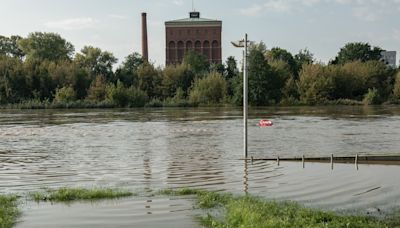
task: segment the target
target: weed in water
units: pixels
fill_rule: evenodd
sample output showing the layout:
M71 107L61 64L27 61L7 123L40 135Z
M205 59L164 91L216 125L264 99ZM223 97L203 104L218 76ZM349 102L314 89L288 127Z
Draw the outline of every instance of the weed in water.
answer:
M133 196L134 194L130 192L126 191L102 188L96 189L71 188L61 188L56 190L48 190L45 192L40 192L30 193L30 197L37 202L42 201L67 202L77 200L89 200L110 199L119 198L124 197Z
M14 225L16 220L20 213L17 206L17 197L13 196L1 196L0 194L0 227L3 228L10 228Z

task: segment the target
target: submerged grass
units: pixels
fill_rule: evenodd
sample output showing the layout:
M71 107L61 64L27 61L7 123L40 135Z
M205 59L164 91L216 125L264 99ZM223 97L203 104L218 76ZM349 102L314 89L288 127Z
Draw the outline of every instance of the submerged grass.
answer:
M332 212L327 212L306 208L294 202L283 202L267 201L261 198L249 196L236 196L229 194L189 189L182 189L178 190L163 190L161 193L174 196L185 195L196 195L196 207L203 209L210 209L206 216L200 218L201 223L206 227L228 228L229 227L252 227L256 228L273 227L352 227L356 228L373 227L398 227L400 224L398 219L387 219L384 221L380 221L374 218L363 216L348 216L338 215Z
M17 206L17 197L13 196L4 196L0 195L0 228L10 228L14 225L16 220L20 213Z
M43 201L62 202L68 202L78 200L89 200L112 199L131 196L135 195L133 193L128 191L118 190L106 188L91 189L75 188L61 188L54 190L48 190L44 192L40 192L30 193L30 197L37 202Z

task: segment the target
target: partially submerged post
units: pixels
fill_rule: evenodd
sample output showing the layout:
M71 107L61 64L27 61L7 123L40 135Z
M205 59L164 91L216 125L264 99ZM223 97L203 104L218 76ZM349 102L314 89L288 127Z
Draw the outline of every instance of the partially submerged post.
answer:
M248 140L248 128L247 124L248 114L248 84L247 65L247 58L248 50L247 52L248 46L248 36L246 32L245 36L244 45L244 60L243 79L244 83L243 94L243 108L244 128L244 155L246 159L248 155L248 144L247 146Z
M247 123L248 115L248 74L247 65L248 45L248 36L246 32L244 40L237 41L235 42L231 42L233 46L241 48L244 48L243 63L243 110L244 140L244 158L247 159L248 157L248 121Z

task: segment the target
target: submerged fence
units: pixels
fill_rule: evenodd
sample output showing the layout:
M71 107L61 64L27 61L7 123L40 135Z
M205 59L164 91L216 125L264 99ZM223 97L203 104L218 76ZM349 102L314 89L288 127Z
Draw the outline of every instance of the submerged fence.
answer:
M357 169L359 164L383 165L400 165L400 155L392 155L388 156L376 155L360 155L356 154L355 156L340 156L336 157L332 154L331 156L327 157L305 157L304 155L300 157L290 157L260 158L256 158L252 157L243 160L252 161L276 161L279 165L281 161L288 162L302 162L304 168L306 162L315 163L330 163L332 168L334 163L338 163L347 164L354 163Z

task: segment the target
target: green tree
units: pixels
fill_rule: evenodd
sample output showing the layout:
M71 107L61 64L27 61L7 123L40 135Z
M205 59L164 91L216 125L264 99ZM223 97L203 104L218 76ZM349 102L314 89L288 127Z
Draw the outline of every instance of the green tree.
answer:
M137 71L138 77L138 89L139 89L147 93L150 98L157 98L161 97L161 79L162 81L159 71L151 64L146 62L140 66L139 67Z
M334 64L344 64L348 62L357 61L365 62L374 60L378 61L380 60L382 56L381 55L382 49L378 47L373 47L368 43L357 42L353 43L349 43L347 44L342 48L341 48L337 56L334 61L331 62Z
M224 74L226 82L227 80L228 85L227 92L229 96L233 96L234 94L235 81L238 76L239 78L239 71L237 67L237 63L234 57L232 56L231 56L227 58L225 65L225 72Z
M138 80L137 71L139 67L143 64L143 60L140 54L136 52L132 54L131 54L126 57L124 62L121 65L116 71L115 76L116 74L116 80L120 80L124 85L128 87L132 85L137 86L138 84Z
M0 36L0 55L5 55L10 57L14 57L20 59L21 59L24 57L24 53L22 51L18 46L17 42L23 38L19 36L4 37L6 36Z
M347 89L342 91L347 91L351 90L351 98L362 100L364 95L368 92L368 89L374 88L378 90L380 97L384 99L388 98L392 91L392 86L394 79L394 72L390 69L383 63L379 61L368 61L366 62L356 61L354 62L350 62L343 65L342 68L345 79L342 83ZM338 93L344 93L339 90Z
M71 59L71 57L74 51L74 48L72 44L68 42L59 35L54 33L48 33L36 32L29 34L28 38L20 39L17 41L19 49L24 53L25 53L27 58L33 60L37 60L41 61L46 60L52 61L67 60Z
M373 89L368 89L368 93L366 93L363 100L364 104L369 105L376 105L381 104L381 98L377 89L375 88L371 88Z
M185 53L185 55L183 59L183 64L188 65L195 75L199 76L208 72L210 65L204 55L200 54L193 50L189 50L189 51Z
M88 90L88 92L87 99L91 101L104 101L106 97L106 89L107 85L105 80L103 76L97 76L92 82Z
M233 56L229 56L226 61L225 66L225 73L224 75L226 80L229 80L235 77L239 74L239 71L237 67L237 62Z
M117 61L117 60L112 53L106 51L102 51L100 48L96 48L91 46L86 46L82 48L81 53L77 53L74 60L79 66L87 70L91 78L93 78L98 75L102 75L108 83L114 80L113 66Z
M195 80L192 90L190 92L190 101L194 103L207 104L214 104L219 103L223 101L226 95L227 88L227 84L223 77L220 73L216 72L212 72L208 74L203 78L199 78Z
M24 74L23 68L22 61L16 58L6 56L6 55L0 56L0 103L4 104L5 103L11 103L18 102L23 99L29 96L30 92L27 88L27 83L26 78Z
M327 67L320 64L311 64L309 65L304 65L300 73L299 78L299 84L298 82L299 90L300 100L307 104L315 104L322 103L326 101L331 99L331 95L334 88L334 82L332 77L330 77L329 70Z
M27 59L23 64L23 68L27 83L27 88L30 93L29 99L43 100L47 99L51 100L54 94L57 87L53 80L50 71L54 68L56 64L54 61L46 60L31 59Z
M68 87L63 87L59 89L56 89L56 91L54 99L55 102L63 103L67 102L65 103L71 102L76 100L76 93L72 86L66 86Z
M111 84L107 85L106 90L106 99L111 102L115 105L119 107L124 107L128 105L129 100L126 89L125 88L122 82L119 81L115 84L117 85Z
M296 62L298 71L301 70L302 66L306 64L310 64L314 63L314 55L307 49L302 49L304 50L300 50L294 57L295 61Z
M258 106L272 104L279 102L281 95L279 89L281 89L281 80L277 74L271 69L271 67L265 59L264 55L262 51L258 49L252 48L250 51L248 61L248 69L249 91L249 103Z
M395 82L393 90L393 94L395 99L400 99L400 71L399 71L396 76Z
M193 73L187 65L183 64L178 64L180 65L172 65L166 66L162 72L162 80L161 85L162 89L162 93L164 97L173 97L176 93L177 89L180 88L183 92L183 96L186 97L188 93L188 91L193 82L194 78L194 74Z
M269 82L274 84L269 86L270 88L270 94L272 94L277 103L282 99L282 96L287 99L298 99L299 95L298 94L297 88L295 85L296 78L290 68L290 65L286 62L281 60L276 61L270 61L269 63L272 71L270 75L274 77L274 81Z
M282 61L288 64L288 66L293 75L297 75L298 74L298 70L297 63L294 58L292 54L286 50L278 47L275 47L268 51L267 50L266 57L269 62L276 61Z

